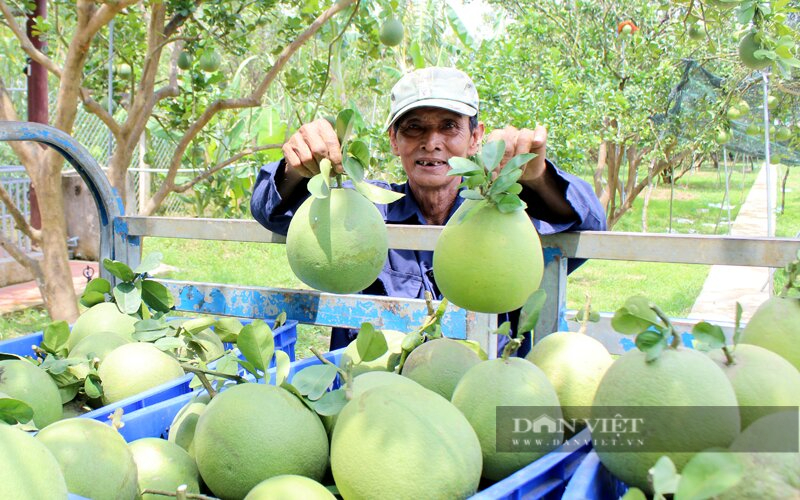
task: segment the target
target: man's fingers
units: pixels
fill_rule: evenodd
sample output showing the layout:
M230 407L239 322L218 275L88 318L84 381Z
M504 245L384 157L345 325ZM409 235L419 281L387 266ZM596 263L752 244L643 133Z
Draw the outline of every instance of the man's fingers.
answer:
M287 166L295 170L301 175L305 177L311 177L319 172L319 166L311 151L305 142L294 137L290 141L286 143L282 149L286 160Z

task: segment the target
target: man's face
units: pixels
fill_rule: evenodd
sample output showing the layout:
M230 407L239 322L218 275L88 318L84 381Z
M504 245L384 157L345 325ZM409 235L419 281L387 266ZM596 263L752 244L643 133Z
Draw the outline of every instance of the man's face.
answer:
M438 108L424 107L409 111L400 118L399 127L395 133L394 127L390 128L390 140L393 153L399 156L410 183L421 188L430 188L457 187L460 182L460 177L449 177L445 174L451 169L447 162L453 156L467 157L476 153L483 135L483 123L470 132L468 116Z

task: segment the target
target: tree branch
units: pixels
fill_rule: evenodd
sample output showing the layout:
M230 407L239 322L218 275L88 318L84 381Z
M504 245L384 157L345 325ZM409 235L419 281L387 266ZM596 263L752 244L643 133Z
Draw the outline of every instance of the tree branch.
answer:
M40 64L57 77L61 78L62 70L51 60L43 53L36 48L23 29L15 20L10 8L4 0L0 0L0 11L6 19L9 27L15 36L19 41L22 49L32 60Z
M38 245L41 241L41 232L33 228L26 220L24 214L20 211L7 191L0 183L0 198L6 206L15 223L15 227L28 237Z
M4 234L0 233L0 248L4 249L12 258L33 274L38 282L44 282L44 276L39 261L30 257L15 244L8 239Z
M205 171L190 181L180 185L175 186L173 190L178 193L182 193L189 189L198 183L207 179L220 170L234 163L243 157L263 150L280 148L284 144L270 144L251 148L248 148L219 163L212 168Z

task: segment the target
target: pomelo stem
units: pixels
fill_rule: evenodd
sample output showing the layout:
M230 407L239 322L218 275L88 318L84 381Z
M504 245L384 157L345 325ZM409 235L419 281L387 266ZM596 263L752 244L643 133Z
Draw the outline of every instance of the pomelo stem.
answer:
M586 292L586 303L584 309L584 317L580 323L580 327L578 333L582 334L586 334L588 328L589 316L590 316L591 304L590 295Z
M728 348L727 346L722 346L722 350L726 358L726 365L730 366L734 364L735 364L735 360L732 354Z
M676 349L680 346L680 337L669 319L663 311L656 304L651 304L650 307L665 324L669 331L669 333L672 337L672 341L670 345L671 348Z
M344 379L346 383L349 381L350 377L348 373L326 358L320 353L316 347L311 347L310 349L313 354L319 359L321 363L330 365L335 367L340 376Z
M504 348L501 356L503 360L506 360L513 354L518 350L521 345L521 341L516 338L511 338Z
M153 489L147 488L140 493L144 494L148 494L157 495L176 498L180 499L195 500L217 500L217 497L212 497L197 493L189 493L185 491L185 485L180 485L184 487L183 495L179 497L180 493L177 490L173 492L163 490Z

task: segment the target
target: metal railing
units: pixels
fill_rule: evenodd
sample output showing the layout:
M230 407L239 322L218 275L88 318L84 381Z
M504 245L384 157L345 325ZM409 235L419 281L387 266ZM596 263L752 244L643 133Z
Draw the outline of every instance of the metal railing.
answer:
M0 166L0 185L9 195L14 204L27 220L30 215L30 204L28 194L30 186L30 180L24 168L19 166ZM26 253L32 253L32 244L30 238L17 228L13 217L4 203L0 203L0 233L7 239ZM7 253L0 247L0 260L8 257Z

